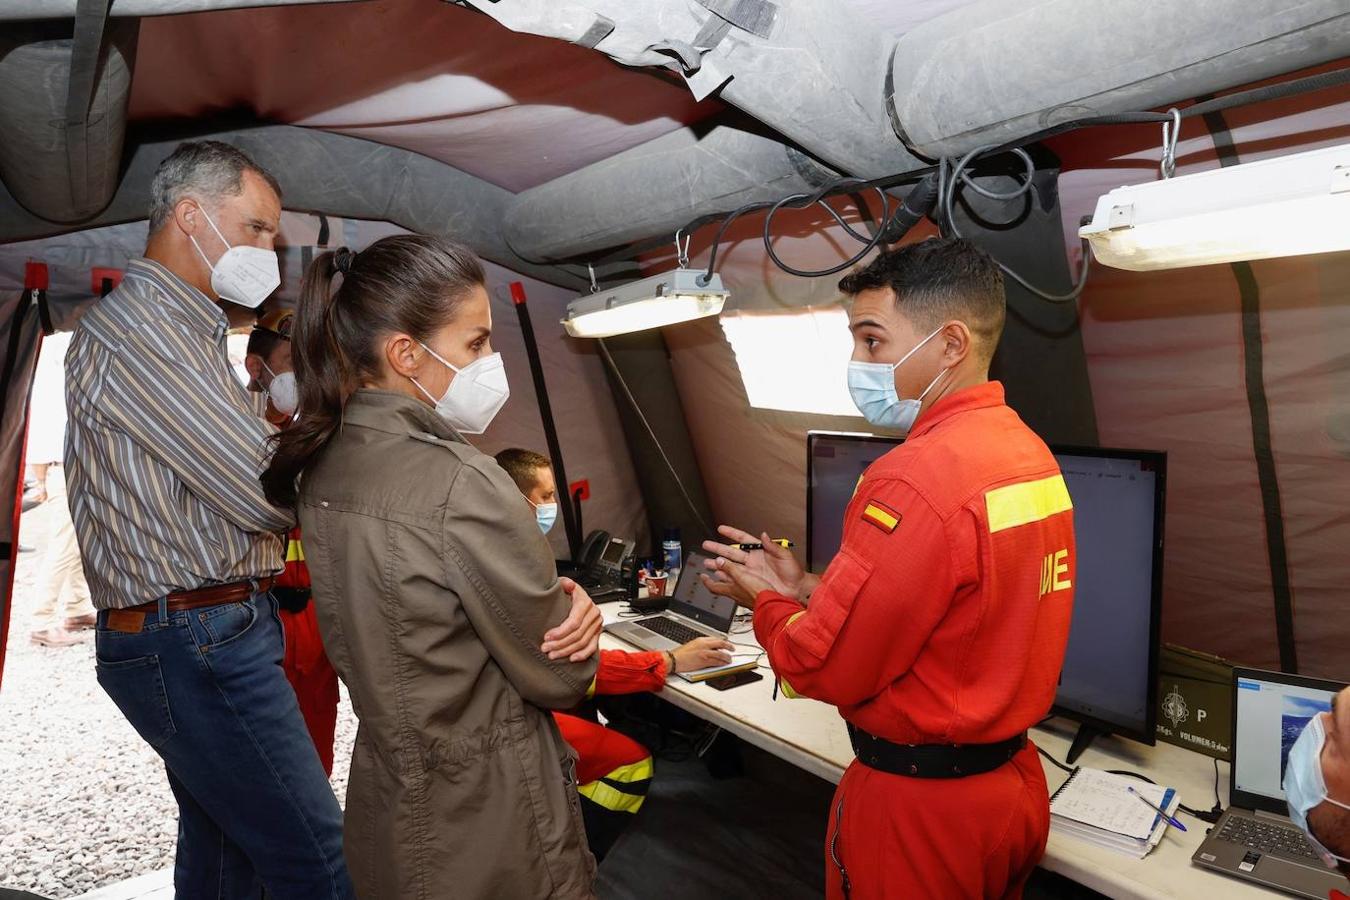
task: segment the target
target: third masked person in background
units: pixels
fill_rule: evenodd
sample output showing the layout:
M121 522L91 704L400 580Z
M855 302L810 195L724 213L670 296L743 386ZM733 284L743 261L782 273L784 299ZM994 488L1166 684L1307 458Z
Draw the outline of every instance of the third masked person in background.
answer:
M1050 820L1045 776L1026 731L1049 712L1068 639L1075 560L1071 503L1056 461L1045 445L1004 402L1003 387L987 375L1006 318L1002 276L995 261L964 240L932 240L889 251L839 283L849 299L854 351L847 378L855 402L871 424L907 435L907 441L867 468L847 510L840 551L820 578L805 574L788 551L763 538L766 550L747 553L731 545L705 543L716 558L710 588L754 609L754 627L784 690L835 704L846 720L857 759L846 772L833 801L827 839L827 884L829 897L1017 898L1045 848ZM723 527L722 536L739 543L760 540L739 529Z
M502 358L491 349L492 318L482 265L464 246L435 237L402 235L382 239L358 254L344 248L316 258L304 283L291 350L301 396L298 418L280 434L264 483L269 498L298 507L325 647L350 692L359 724L345 812L345 848L357 894L372 897L590 897L595 864L586 847L575 783L575 761L547 709L572 707L584 697L595 672L601 617L582 588L557 576L550 548L506 473L463 437L483 432L509 395Z
M614 729L577 715L554 713L563 737L578 753L578 785L589 845L597 860L602 860L644 803L654 771L650 752L640 743ZM700 637L671 651L647 651L601 650L597 671L588 696L607 696L661 691L670 675L730 663L734 646L724 638ZM550 531L558 515L558 493L550 459L537 452L511 447L496 454L496 461L510 477L533 512L543 534Z
M311 580L306 562L299 526L285 535L284 566L271 591L277 603L284 637L283 669L294 691L308 730L328 776L333 772L336 723L339 700L338 677L325 653L312 598ZM290 346L294 312L272 302L263 310L249 336L244 364L249 377L248 388L263 395L266 420L283 429L292 422L299 402Z

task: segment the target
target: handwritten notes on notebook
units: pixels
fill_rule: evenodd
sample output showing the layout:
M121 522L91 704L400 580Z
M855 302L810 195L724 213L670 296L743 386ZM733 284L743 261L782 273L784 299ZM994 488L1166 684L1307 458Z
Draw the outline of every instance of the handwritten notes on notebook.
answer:
M1140 800L1140 796L1173 813L1179 800L1174 790L1135 779L1089 768L1079 768L1051 799L1052 827L1055 831L1132 855L1145 856L1161 839L1166 823L1157 813ZM1138 796L1129 793L1132 786Z

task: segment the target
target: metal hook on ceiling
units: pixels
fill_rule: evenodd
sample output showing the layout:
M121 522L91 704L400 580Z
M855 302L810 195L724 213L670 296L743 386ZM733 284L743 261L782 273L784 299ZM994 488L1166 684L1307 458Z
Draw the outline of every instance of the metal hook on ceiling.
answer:
M1181 125L1181 112L1174 107L1168 110L1171 119L1162 124L1163 136L1163 148L1160 168L1163 179L1173 178L1176 166L1176 151Z

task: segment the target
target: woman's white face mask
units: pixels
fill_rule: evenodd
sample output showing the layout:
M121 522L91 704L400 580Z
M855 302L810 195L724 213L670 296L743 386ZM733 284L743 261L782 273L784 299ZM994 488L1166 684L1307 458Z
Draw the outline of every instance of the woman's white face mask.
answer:
M433 403L437 413L460 432L474 435L483 433L509 398L509 387L502 357L496 352L478 359L461 369L450 363L425 344L420 342L420 346L439 362L454 372L455 376L444 394L438 400L414 378L410 379L422 394Z

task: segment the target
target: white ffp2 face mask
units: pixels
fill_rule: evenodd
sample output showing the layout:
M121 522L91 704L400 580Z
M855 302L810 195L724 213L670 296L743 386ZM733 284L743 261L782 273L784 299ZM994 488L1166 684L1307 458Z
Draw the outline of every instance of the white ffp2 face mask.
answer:
M211 271L211 287L222 299L249 308L257 308L281 285L278 261L275 251L245 245L231 246L205 210L201 208L204 217L226 248L225 252L213 266L193 235L188 236Z
M271 383L264 389L274 409L285 416L293 416L298 406L298 386L293 372L285 372L277 376L264 361L263 366L272 378Z
M496 352L478 359L461 369L448 362L425 344L420 344L433 358L456 373L445 393L437 400L415 379L410 380L433 403L438 414L461 433L475 435L483 433L509 398L509 387L502 357Z

